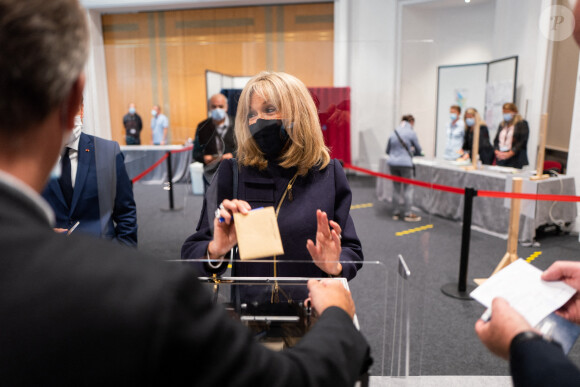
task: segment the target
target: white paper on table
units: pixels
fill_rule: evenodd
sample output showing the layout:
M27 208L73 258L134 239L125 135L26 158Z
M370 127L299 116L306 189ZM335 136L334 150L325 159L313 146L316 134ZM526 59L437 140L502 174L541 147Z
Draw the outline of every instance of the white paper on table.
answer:
M540 279L542 271L520 258L491 277L480 286L470 293L470 296L485 306L489 308L494 298L501 297L507 300L512 307L526 318L530 325L535 326L544 318L562 306L576 293L575 289L561 281L544 281Z

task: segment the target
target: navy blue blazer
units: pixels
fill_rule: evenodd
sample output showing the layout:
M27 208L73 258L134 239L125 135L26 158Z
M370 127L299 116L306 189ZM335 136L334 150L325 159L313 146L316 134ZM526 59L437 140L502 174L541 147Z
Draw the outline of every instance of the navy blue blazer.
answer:
M338 161L332 159L325 169L312 168L306 176L297 177L292 189L293 200L285 199L279 212L278 223L285 254L276 258L285 261L313 261L305 245L308 239L315 241L317 228L316 210L320 209L328 214L328 218L337 222L342 228L342 250L340 258L343 269L342 276L350 280L354 277L363 260L362 247L349 213L351 204L352 194L342 167ZM253 208L272 206L276 207L289 181L296 172L296 168L286 169L274 164L261 171L252 167L241 167L238 176L238 199L246 200ZM213 204L208 202L210 195L206 195L196 232L187 239L182 247L182 259L205 258L208 244L212 239L213 209L226 198L233 199L233 162L225 159L220 165L218 174L211 183L217 185L217 201ZM280 277L329 277L314 264L278 263L276 275ZM236 276L248 276L269 277L274 275L273 263L249 263L234 266Z
M570 360L564 353L560 347L548 342L544 340L531 340L518 343L510 346L510 371L512 375L513 383L514 387L555 386L563 387L570 386L580 386L580 371Z
M75 232L85 233L108 239L114 239L126 245L137 246L137 226L136 207L133 195L132 184L128 176L124 163L124 157L117 142L107 140L81 133L78 148L78 165L73 196L70 209L66 202L57 179L51 179L42 194L54 210L56 218L56 227L68 229L78 221L79 225Z

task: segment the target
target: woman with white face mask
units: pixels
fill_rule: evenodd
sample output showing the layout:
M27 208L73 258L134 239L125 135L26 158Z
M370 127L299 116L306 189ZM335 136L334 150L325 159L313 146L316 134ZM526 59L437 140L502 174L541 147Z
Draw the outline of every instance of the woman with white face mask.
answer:
M500 124L496 135L494 141L495 156L497 165L519 168L528 165L527 150L527 145L529 134L529 127L527 122L519 115L517 106L512 103L505 103L502 108L503 110L503 120Z

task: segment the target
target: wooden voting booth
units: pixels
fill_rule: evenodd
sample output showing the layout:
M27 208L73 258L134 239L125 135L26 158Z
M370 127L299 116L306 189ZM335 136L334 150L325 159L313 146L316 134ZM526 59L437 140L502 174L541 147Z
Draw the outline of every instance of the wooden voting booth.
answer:
M519 224L521 205L521 199L511 199L509 228L508 232L507 249L505 254L491 275L495 274L502 269L518 259L517 249L518 245ZM522 189L522 178L515 177L517 178L513 178L512 187L512 193L521 193ZM480 286L487 278L480 278L473 281Z

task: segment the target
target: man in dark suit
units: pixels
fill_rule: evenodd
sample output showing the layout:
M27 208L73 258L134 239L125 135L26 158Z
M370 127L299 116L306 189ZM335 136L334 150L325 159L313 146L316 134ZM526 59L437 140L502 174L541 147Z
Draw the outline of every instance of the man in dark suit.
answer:
M204 172L203 177L206 190L221 161L221 160L235 157L236 147L234 127L234 118L227 114L228 106L226 97L222 94L215 94L210 99L208 103L210 117L198 124L194 141L193 156L195 160L204 164Z
M137 217L132 185L125 168L124 159L118 143L82 133L82 105L79 114L75 118L76 124L65 148L65 153L61 158L61 176L57 179L51 179L42 194L55 212L57 231L65 232L79 222L75 232L85 233L108 239L112 239L129 246L137 246Z
M314 309L320 313L319 321L295 348L279 352L270 351L255 341L246 328L229 318L223 309L216 306L189 269L183 266L151 259L136 251L74 233L67 237L52 231L54 215L40 194L73 126L75 113L80 103L85 79L83 70L88 52L88 32L85 13L76 0L0 0L0 115L5 118L0 122L0 239L0 376L3 385L183 385L351 386L367 362L368 344L353 325L354 304L348 292L336 281L309 281L309 289Z

